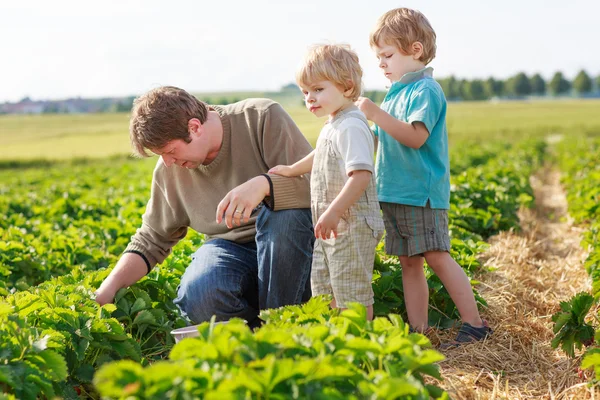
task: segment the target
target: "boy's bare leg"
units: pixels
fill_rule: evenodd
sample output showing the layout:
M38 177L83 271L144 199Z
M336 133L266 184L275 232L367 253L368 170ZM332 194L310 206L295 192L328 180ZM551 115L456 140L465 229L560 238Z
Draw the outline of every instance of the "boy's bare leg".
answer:
M399 256L402 267L402 277L405 303L410 325L419 332L424 332L428 326L428 314L429 292L427 283L424 272L424 259L420 256L406 257L408 256Z
M455 304L461 316L462 321L470 324L474 327L479 327L483 326L483 322L480 317L472 290L470 282L464 271L448 253L444 251L431 251L424 254L426 260L428 264L443 283Z

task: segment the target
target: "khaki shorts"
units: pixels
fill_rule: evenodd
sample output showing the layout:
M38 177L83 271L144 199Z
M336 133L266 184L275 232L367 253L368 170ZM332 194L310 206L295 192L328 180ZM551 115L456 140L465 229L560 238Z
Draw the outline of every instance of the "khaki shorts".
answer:
M426 252L433 251L450 251L450 243L448 225L448 211L444 209L432 209L428 205L424 207L412 206L392 203L380 202L386 230L385 243L385 250L387 254L401 256L409 256L422 255Z
M311 276L311 287L313 296L326 294L334 296L337 307L346 308L349 302L355 302L368 306L374 304L374 293L372 289L372 280L375 250L383 234L384 227L381 217L379 215L356 217L350 225L343 218L338 226L338 237L326 240L317 239L315 243Z

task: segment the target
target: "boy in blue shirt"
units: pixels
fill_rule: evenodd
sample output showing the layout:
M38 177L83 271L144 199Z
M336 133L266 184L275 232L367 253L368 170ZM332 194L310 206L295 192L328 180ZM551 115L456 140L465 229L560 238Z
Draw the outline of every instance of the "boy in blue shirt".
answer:
M451 258L448 225L448 215L450 192L448 145L446 122L446 99L440 86L432 77L432 68L427 66L436 55L436 35L425 15L415 10L399 8L386 12L379 20L370 37L370 44L379 58L379 64L391 86L380 108L367 98L360 98L356 103L368 118L375 123L374 132L378 140L376 167L377 189L386 227L386 253L399 256L401 262L405 300L410 326L415 330L423 332L428 328L428 288L423 268L424 259L443 283L457 307L463 323L453 345L481 340L492 332L485 321L480 318L469 280L462 268Z

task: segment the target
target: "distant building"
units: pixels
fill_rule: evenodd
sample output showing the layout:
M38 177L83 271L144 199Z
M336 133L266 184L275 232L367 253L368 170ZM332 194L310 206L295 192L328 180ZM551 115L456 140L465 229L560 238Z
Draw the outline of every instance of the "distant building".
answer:
M31 114L54 113L68 113L72 114L85 113L120 112L126 112L131 109L134 97L128 97L91 99L85 99L80 97L61 100L56 100L34 101L27 97L16 103L0 103L0 114Z

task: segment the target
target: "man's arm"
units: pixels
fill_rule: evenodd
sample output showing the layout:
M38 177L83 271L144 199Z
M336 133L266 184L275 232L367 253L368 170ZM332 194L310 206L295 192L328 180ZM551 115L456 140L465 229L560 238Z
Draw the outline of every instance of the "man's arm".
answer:
M429 136L429 132L426 127L422 122L406 123L395 118L380 108L369 99L362 97L355 103L367 117L370 120L377 124L380 128L402 144L413 149L418 149L425 143Z
M96 302L102 305L112 302L118 290L125 288L135 283L147 274L147 266L145 260L139 255L135 253L124 253L121 257L114 268L106 279L102 283L96 292Z
M161 185L167 179L161 174L165 173L164 168L160 168L161 162L160 160L154 173L151 194L143 218L143 223L132 238L125 251L110 274L102 283L96 292L96 301L102 305L113 301L115 295L118 290L129 286L135 283L145 275L150 272L151 268L160 263L169 255L173 246L186 236L189 223L183 207L178 202L176 197L168 199L165 196L166 190Z
M236 187L227 193L227 194L221 201L217 207L216 214L216 222L219 223L225 221L227 227L232 229L234 225L241 226L242 222L247 224L253 211L265 198L270 195L270 181L266 176L262 175L251 179L243 184Z
M262 152L264 160L269 169L279 165L291 165L304 158L313 150L288 113L279 104L275 103L270 106L262 124L263 130L261 138ZM310 180L307 174L297 177L286 177L268 173L268 177L270 181L270 195L265 200L265 204L274 210L305 208L310 208Z

